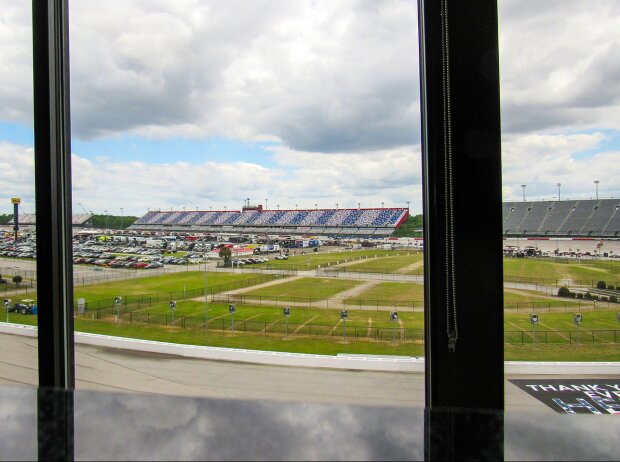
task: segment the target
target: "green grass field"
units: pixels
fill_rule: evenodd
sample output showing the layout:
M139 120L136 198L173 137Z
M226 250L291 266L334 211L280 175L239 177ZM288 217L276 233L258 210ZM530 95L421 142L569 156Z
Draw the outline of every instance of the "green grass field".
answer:
M423 254L421 253L401 256L382 256L369 259L365 259L340 268L345 271L357 271L373 273L395 273L421 275L423 274L423 269L422 265L423 259Z
M356 261L362 262L375 257L397 256L401 258L412 256L423 255L415 251L372 250L354 250L338 252L313 252L312 249L290 249L289 258L286 260L276 260L271 256L269 262L257 265L260 266L265 266L285 268L294 268L301 270L308 268L309 261L309 268L316 268L320 265L322 268L327 266ZM305 255L300 254L305 251ZM292 254L296 251L296 255Z
M175 326L149 325L138 322L129 324L125 315L121 323L77 318L74 323L78 331L170 342L278 351L323 354L347 353L423 355L422 342L409 337L391 344L391 324L386 312L349 311L349 317L347 321L348 343L343 343L342 321L337 310L294 309L289 319L289 336L285 340L284 327L285 321L281 309L253 306L238 306L235 315L235 332L231 328L231 317L227 310L227 306L215 304L209 308L209 330L204 331L204 324L195 323L192 328L181 329L180 316L184 313L204 316L203 306L196 302L185 301L179 304ZM507 342L505 348L506 360L553 360L620 361L620 349L617 344L610 343L610 332L618 329L615 310L584 313L584 319L577 336L577 329L572 320L572 313L553 313L540 315L535 342L528 314L506 314L505 335ZM400 327L420 332L423 327L422 313L399 313ZM327 326L316 335L309 335L303 330L295 332L297 328L310 320L313 326ZM11 321L17 323L36 324L36 316L11 314ZM385 329L382 341L376 341L373 336L363 335L372 327ZM164 304L148 309L155 315L169 311ZM523 343L516 342L516 337L524 336ZM268 325L267 329L259 328L259 324ZM254 329L243 323L254 323Z
M350 289L362 283L362 281L358 281L332 278L303 278L292 281L287 281L271 286L253 290L246 292L247 295L266 297L277 297L282 300L298 298L308 298L322 300L336 296L340 292Z
M111 281L103 284L98 284L76 287L74 291L74 299L85 298L88 303L113 300L117 296L133 299L137 297L144 298L154 297L158 295L162 297L173 294L173 298L182 299L189 298L201 295L205 284L205 272L188 271L156 276L115 281ZM232 289L270 280L272 276L268 275L219 272L207 272L206 285L212 290ZM36 299L36 291L26 294L13 296L12 300L21 300L25 298Z
M204 272L190 271L75 288L75 297L89 300L89 312L75 320L76 330L174 342L268 350L326 354L348 353L423 355L423 314L420 310L423 300L423 285L409 282L376 281L355 293L340 297L345 292L359 287L367 281L336 278L285 278L268 286L245 290L245 296L260 297L260 301L236 303L234 335L227 303L208 303L209 321L205 332L205 301L190 299L203 292ZM505 293L505 317L506 359L525 360L620 360L620 343L620 324L615 318L620 306L593 310L591 302L553 297L534 291L507 289ZM592 278L612 283L619 266L597 267L593 264L532 259L505 259L506 274L549 279L567 279ZM365 268L373 272L413 274L421 269L422 254L397 255L395 251L360 251L326 254L309 253L313 266L360 258L342 269ZM269 281L271 275L209 272L206 279L209 287L228 284L228 289ZM304 306L303 299L336 300L346 299L349 316L346 322L348 344L343 343L344 325L339 310ZM94 300L112 300L116 295L129 296L132 302L119 308L121 316L117 323L113 307L97 311L90 303ZM36 323L36 317L11 313L10 322ZM288 320L289 336L284 340L286 322L281 309L288 301L293 310ZM287 261L270 261L286 267L293 262L307 262L305 256L292 257ZM584 320L578 330L573 322L573 314L583 309ZM529 318L529 312L539 313L540 321L534 333ZM173 324L168 301L173 295L177 302ZM396 326L390 321L389 312L392 307L400 313ZM392 345L393 326L399 329L399 341ZM14 299L37 297L31 293ZM150 294L162 294L163 298L151 298ZM373 300L378 305L376 310L371 309ZM379 299L386 304L379 310ZM275 307L271 299L280 301Z
M558 263L551 261L536 259L528 259L504 258L504 277L511 277L539 279L543 279L550 283L556 280L561 280L584 281L582 282L603 280L614 285L620 284L620 279L615 265L603 267L597 267L593 264L579 264L575 262L569 263Z

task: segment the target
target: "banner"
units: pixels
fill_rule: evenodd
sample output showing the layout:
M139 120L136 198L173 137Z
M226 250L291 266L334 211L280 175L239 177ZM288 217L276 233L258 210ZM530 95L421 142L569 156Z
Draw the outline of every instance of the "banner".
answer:
M563 414L569 414L620 415L620 378L594 378L592 379L564 379L560 380L530 379L509 379L509 381L557 412Z

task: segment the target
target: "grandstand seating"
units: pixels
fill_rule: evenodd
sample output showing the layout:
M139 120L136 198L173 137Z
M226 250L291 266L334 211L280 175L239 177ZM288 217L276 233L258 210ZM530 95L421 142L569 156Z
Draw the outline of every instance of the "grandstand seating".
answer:
M580 230L590 216L593 211L593 207L587 203L592 201L575 201L567 218L558 230L558 233L569 235L578 235Z
M351 235L371 236L377 234L389 236L408 214L408 210L404 208L376 209L359 209L287 210L258 210L254 209L239 211L190 211L186 212L172 211L150 211L133 224L132 229L153 229L162 228L197 231L221 232L288 233ZM384 228L383 232L377 233L377 228Z
M614 210L612 216L611 216L603 229L602 236L609 237L616 236L620 236L620 202L614 206Z
M82 226L88 223L92 216L91 214L73 214L72 217L72 225L78 226ZM19 215L18 220L20 225L36 225L36 214L23 213Z
M503 231L505 235L538 236L564 236L591 237L604 236L608 237L619 236L620 232L620 201L613 199L593 200L555 201L529 202L515 202L503 204Z
M607 223L611 218L615 210L615 204L610 201L592 201L594 204L592 214L581 229L579 234L588 235L596 234L596 230L604 230Z

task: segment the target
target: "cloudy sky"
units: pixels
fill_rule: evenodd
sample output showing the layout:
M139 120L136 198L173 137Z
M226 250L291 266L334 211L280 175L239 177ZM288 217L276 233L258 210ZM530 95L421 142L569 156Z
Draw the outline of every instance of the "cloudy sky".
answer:
M74 212L86 212L142 215L149 209L240 209L245 199L274 208L355 207L404 206L410 201L413 214L421 209L421 180L417 21L417 2L410 0L103 0L70 1L72 140ZM594 197L594 179L600 180L599 197L620 197L620 4L612 0L500 0L500 42L503 142L504 200L521 200L525 183L527 199L554 200L558 182L563 200ZM0 0L0 213L11 213L10 197L22 196L22 212L34 212L30 1Z

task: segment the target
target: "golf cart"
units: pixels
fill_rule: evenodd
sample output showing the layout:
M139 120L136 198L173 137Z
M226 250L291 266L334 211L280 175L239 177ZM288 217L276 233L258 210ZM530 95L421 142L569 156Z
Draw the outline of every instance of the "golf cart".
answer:
M34 304L36 300L30 299L24 299L20 301L13 304L14 305L7 310L10 312L14 312L24 314L37 314L37 306Z

